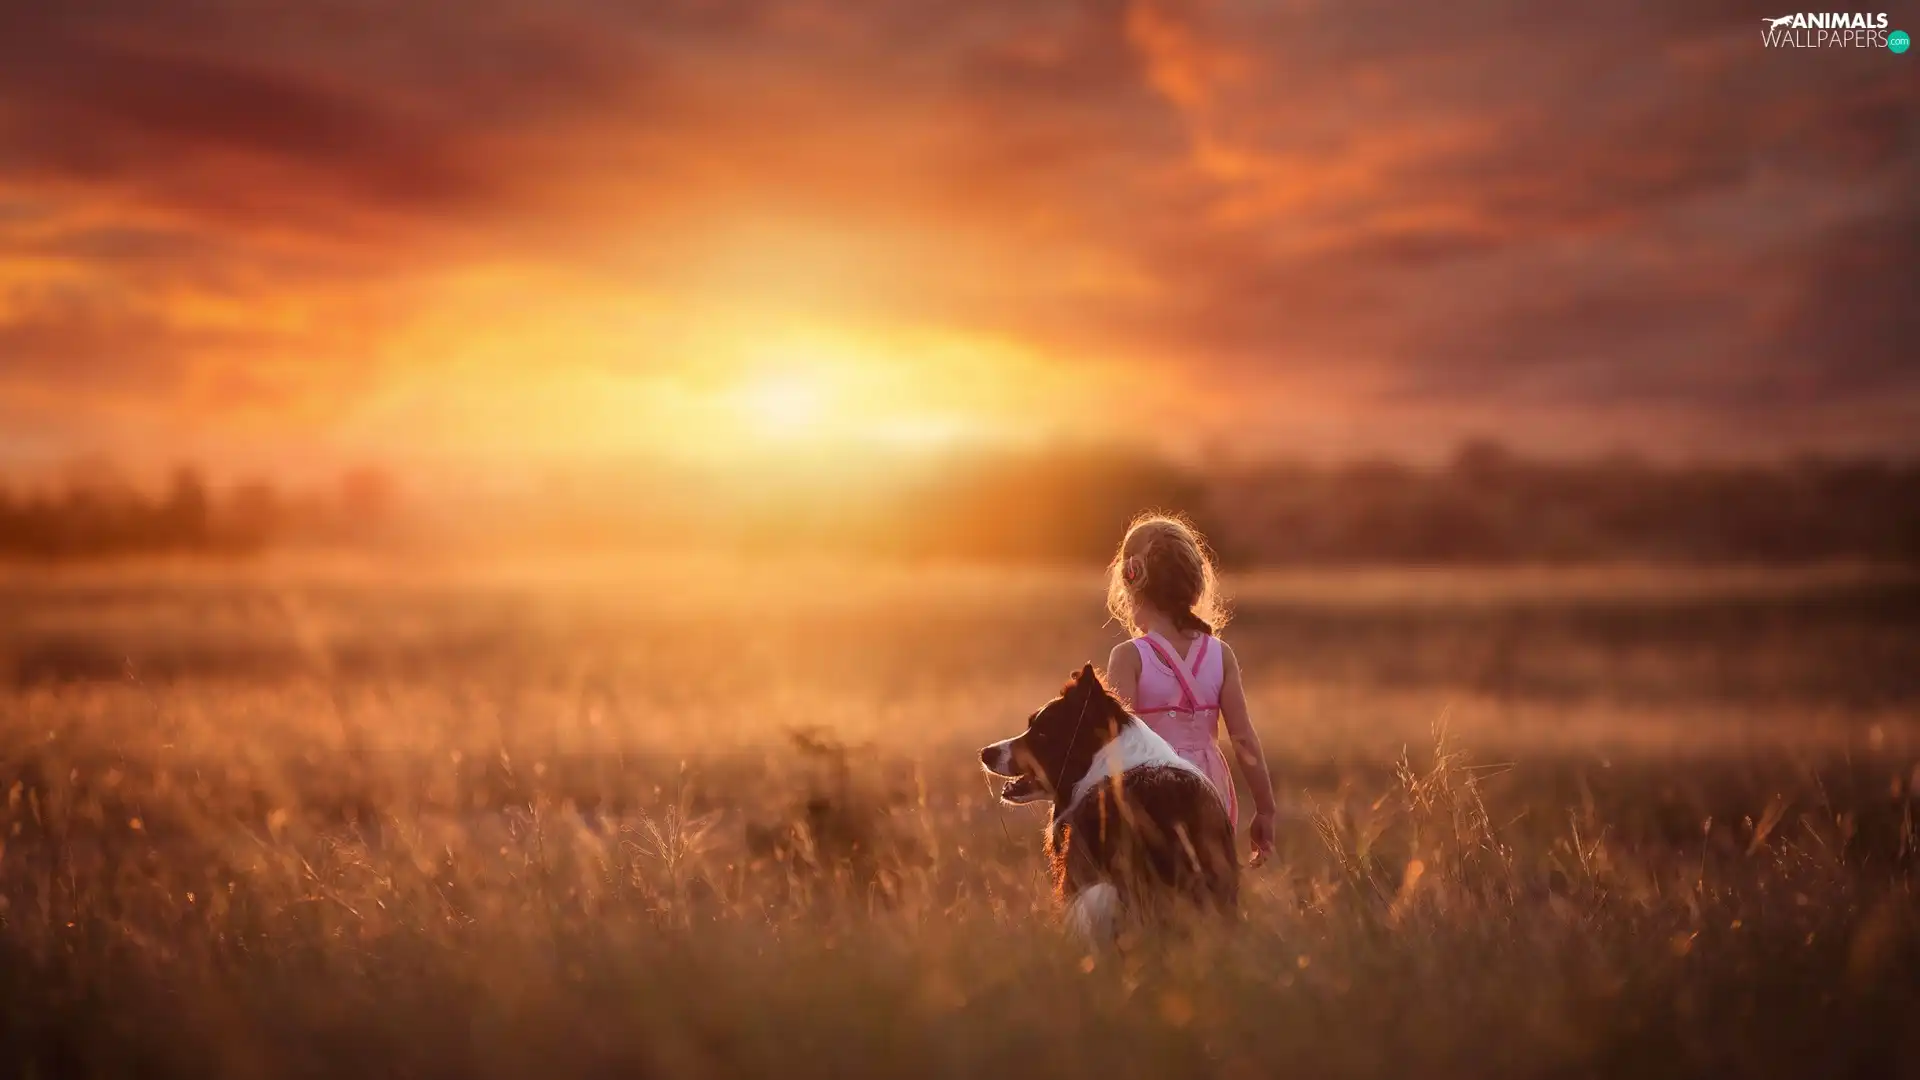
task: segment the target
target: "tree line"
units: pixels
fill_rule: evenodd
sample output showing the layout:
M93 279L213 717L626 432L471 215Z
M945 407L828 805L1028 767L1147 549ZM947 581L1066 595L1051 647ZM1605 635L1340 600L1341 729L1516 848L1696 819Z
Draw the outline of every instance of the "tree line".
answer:
M16 491L0 488L0 555L65 559L155 554L243 555L289 541L351 542L368 538L391 522L394 506L392 482L380 470L352 470L330 490L287 493L266 480L249 480L216 489L195 467L182 466L156 491L147 491L111 477L83 479L55 487Z
M1194 517L1226 562L1242 565L1361 563L1414 564L1623 561L1804 563L1829 560L1920 561L1920 462L1812 458L1770 463L1656 464L1627 454L1572 461L1527 458L1491 442L1472 442L1438 465L1420 466L1381 459L1330 465L1272 461L1224 467L1090 456L1050 461L1019 458L983 463L959 478L927 486L891 543L946 552L1105 558L1131 515L1144 507L1178 508Z
M331 491L290 496L261 481L214 490L190 467L156 493L78 486L60 492L0 493L0 554L67 558L154 552L247 553L286 543L354 544L403 537L421 543L719 549L742 552L825 551L881 557L1077 561L1104 560L1128 519L1143 508L1177 509L1194 517L1229 564L1725 561L1796 563L1841 559L1920 562L1920 461L1816 458L1764 463L1659 464L1624 454L1571 461L1532 458L1489 442L1472 442L1438 465L1381 460L1328 464L1281 461L1194 464L1104 449L977 453L912 469L848 473L825 486L634 467L583 482L577 477L486 505L436 508L431 489L404 503L385 474L370 470L347 474Z

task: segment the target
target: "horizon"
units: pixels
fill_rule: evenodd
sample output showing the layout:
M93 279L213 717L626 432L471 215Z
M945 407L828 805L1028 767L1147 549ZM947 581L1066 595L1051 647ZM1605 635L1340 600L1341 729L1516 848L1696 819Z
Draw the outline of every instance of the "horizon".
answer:
M364 467L321 478L222 477L184 466L145 486L101 463L38 487L0 483L0 558L93 558L186 553L224 559L288 546L562 555L583 550L688 550L752 557L808 552L866 559L1105 560L1129 521L1146 509L1187 514L1208 534L1215 550L1234 564L1600 564L1624 561L1796 564L1859 560L1912 564L1920 554L1920 461L1809 456L1770 464L1664 464L1628 455L1543 460L1481 440L1464 444L1445 462L1412 463L1375 457L1325 465L1271 459L1232 465L1089 449L993 454L947 450L842 469L831 453L740 469L737 462L451 474L438 480Z
M121 489L152 496L185 471L215 489L263 483L297 493L328 489L351 477L373 475L412 495L446 483L462 490L525 494L537 487L582 483L617 487L620 483L703 478L722 480L739 490L791 485L798 477L831 475L864 447L850 442L723 460L640 450L622 455L511 462L452 458L359 457L302 461L287 467L231 459L78 451L41 460L0 460L0 494ZM1773 472L1825 466L1871 466L1900 470L1920 468L1920 448L1843 451L1783 448L1770 452L1657 452L1626 445L1542 453L1492 438L1469 435L1423 453L1365 452L1317 454L1265 447L1228 453L1217 447L1183 451L1144 446L1116 438L1008 441L991 444L905 447L878 465L861 469L860 478L881 479L888 475L942 476L981 463L1107 461L1119 468L1134 466L1168 467L1200 474L1304 470L1330 474L1380 467L1433 476L1457 469L1469 454L1490 453L1524 467L1557 470L1626 465L1664 474L1753 470Z

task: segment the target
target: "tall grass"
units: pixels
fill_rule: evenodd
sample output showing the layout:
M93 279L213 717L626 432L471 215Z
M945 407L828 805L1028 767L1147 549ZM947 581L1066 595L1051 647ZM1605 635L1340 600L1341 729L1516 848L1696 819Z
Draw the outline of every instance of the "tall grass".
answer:
M1920 1068L1920 920L1914 900L1916 767L1903 674L1864 659L1847 674L1857 708L1782 694L1741 727L1729 702L1672 690L1671 671L1737 668L1754 634L1712 625L1645 691L1608 698L1608 637L1562 607L1536 610L1550 632L1505 643L1511 666L1553 675L1475 691L1464 678L1362 696L1354 683L1314 682L1271 657L1297 611L1246 611L1238 650L1269 677L1254 693L1287 813L1277 860L1247 877L1236 921L1090 955L1059 932L1039 868L1039 817L989 800L969 751L1017 721L1088 648L1066 620L1008 624L1009 613L1050 608L962 590L903 609L891 592L851 615L783 608L682 612L663 625L615 619L586 599L504 593L489 599L308 592L314 666L228 663L241 637L179 645L221 617L265 636L263 595L243 587L217 600L166 586L141 597L41 593L14 650L132 645L114 676L17 679L5 706L0 923L0 1038L18 1075L377 1076L1099 1075L1897 1075ZM1416 713L1375 731L1349 721L1343 754L1322 755L1328 735L1295 733L1313 700ZM1844 623L1808 622L1806 651L1822 655L1829 637L1912 645L1913 623L1871 612ZM1610 739L1616 723L1697 728L1683 756ZM1551 741L1496 721L1535 714L1584 718ZM1573 677L1592 679L1605 708L1555 689ZM1354 662L1390 671L1397 659L1377 652ZM1471 623L1446 648L1473 653Z

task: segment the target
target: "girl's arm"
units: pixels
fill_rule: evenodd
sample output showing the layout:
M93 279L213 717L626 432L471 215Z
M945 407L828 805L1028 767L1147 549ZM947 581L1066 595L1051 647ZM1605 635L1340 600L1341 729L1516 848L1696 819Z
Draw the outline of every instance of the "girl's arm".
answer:
M1224 672L1221 705L1222 715L1244 778L1254 797L1256 814L1251 831L1256 860L1272 849L1275 803L1272 782L1258 735L1251 724L1240 669L1234 652L1222 641Z
M1129 709L1133 709L1142 667L1138 651L1131 641L1124 641L1113 647L1108 660L1106 676L1109 688Z

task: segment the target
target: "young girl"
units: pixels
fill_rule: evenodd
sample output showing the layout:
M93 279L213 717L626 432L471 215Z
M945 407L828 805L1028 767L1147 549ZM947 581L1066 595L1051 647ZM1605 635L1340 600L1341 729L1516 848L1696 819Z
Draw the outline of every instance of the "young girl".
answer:
M1109 569L1108 609L1135 636L1114 648L1108 660L1108 680L1114 692L1177 752L1213 781L1237 826L1239 806L1231 772L1216 740L1218 721L1223 718L1256 806L1250 829L1254 866L1264 862L1272 850L1275 812L1272 785L1257 734L1251 726L1238 662L1231 648L1214 636L1225 620L1217 590L1215 569L1198 533L1183 519L1149 514L1133 521Z

